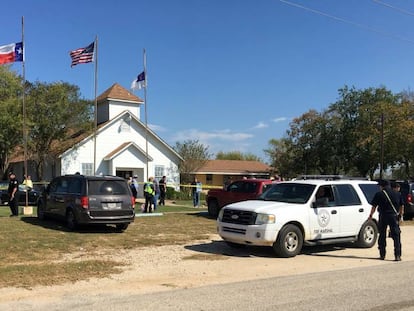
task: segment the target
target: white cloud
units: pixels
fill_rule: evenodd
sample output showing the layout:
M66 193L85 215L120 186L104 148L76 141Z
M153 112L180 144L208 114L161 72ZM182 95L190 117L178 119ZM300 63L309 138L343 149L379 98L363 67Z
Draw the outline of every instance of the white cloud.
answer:
M195 129L190 129L186 131L180 131L174 134L172 138L174 142L182 142L186 140L197 140L204 145L209 147L209 151L213 153L220 151L224 151L225 152L237 150L242 151L248 151L250 144L247 140L254 138L254 135L252 134L240 132L235 132L228 129L211 131L212 132L202 131Z
M286 121L289 119L286 117L278 117L280 118L276 118L272 120L273 122L277 123Z
M167 129L163 127L155 124L148 124L148 126L152 131L157 132L165 132L166 130Z
M267 128L268 126L269 125L263 122L260 122L251 129L258 129Z
M214 140L229 141L233 142L236 141L241 141L252 138L254 135L248 133L234 132L228 129L210 132L197 130L198 129L189 129L191 130L176 132L174 139L181 141L191 139L197 139L201 142L206 142Z

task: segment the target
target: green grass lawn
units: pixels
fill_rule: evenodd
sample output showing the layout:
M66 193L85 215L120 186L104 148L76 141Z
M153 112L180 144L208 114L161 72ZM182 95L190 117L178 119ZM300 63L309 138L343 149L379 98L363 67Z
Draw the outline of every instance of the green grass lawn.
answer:
M158 211L164 214L162 216L148 217L136 217L135 222L131 224L125 232L119 233L111 226L85 227L73 232L67 230L64 222L52 220L41 221L36 218L36 208L33 209L34 215L21 215L17 217L9 217L10 213L9 207L0 207L0 244L2 249L0 253L0 288L8 286L29 287L36 285L50 285L87 279L91 277L104 277L110 274L120 272L120 263L103 259L91 260L79 260L73 261L61 260L65 255L78 252L87 254L112 254L118 250L125 250L148 246L156 246L187 243L195 240L206 239L212 234L216 233L216 226L215 219L209 218L204 209L193 209L191 202L174 202L176 203L160 207Z

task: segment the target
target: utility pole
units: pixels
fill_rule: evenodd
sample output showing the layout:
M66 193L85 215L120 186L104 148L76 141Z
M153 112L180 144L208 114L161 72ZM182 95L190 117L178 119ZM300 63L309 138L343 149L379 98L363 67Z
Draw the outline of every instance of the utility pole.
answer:
M381 130L380 147L380 179L383 179L383 174L384 156L384 113L382 113L381 116Z

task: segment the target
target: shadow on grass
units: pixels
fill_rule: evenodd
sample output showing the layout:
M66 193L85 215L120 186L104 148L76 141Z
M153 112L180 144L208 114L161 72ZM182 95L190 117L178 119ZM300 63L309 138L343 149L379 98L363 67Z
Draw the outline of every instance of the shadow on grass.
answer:
M216 221L216 218L209 215L208 211L203 210L199 211L195 210L194 212L187 212L184 214L191 216L198 217L202 217L208 219L210 219Z
M43 228L52 230L65 232L82 233L93 233L106 234L118 233L122 232L114 226L108 225L101 225L95 224L86 226L80 226L75 230L73 231L67 228L64 221L57 220L51 219L41 220L35 217L28 217L22 216L21 221L34 226L38 226Z

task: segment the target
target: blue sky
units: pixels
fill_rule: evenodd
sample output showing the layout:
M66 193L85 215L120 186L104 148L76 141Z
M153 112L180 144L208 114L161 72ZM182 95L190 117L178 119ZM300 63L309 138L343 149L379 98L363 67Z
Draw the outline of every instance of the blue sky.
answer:
M33 82L37 80L45 82L65 81L79 86L83 97L94 99L94 67L92 63L70 67L69 51L81 47L85 47L98 37L98 95L116 82L128 89L132 81L143 69L143 48L147 56L147 101L148 123L162 139L171 145L189 139L197 139L208 147L211 153L237 151L256 154L267 162L264 152L270 139L284 136L290 121L311 109L321 111L338 99L338 89L346 85L359 89L384 86L396 93L413 88L414 72L414 1L398 0L349 0L345 1L319 0L262 0L258 1L236 0L156 0L80 1L20 0L0 13L3 31L0 36L0 45L21 41L21 17L24 16L24 30L26 54L26 79ZM15 63L12 68L21 74L21 63ZM134 93L143 99L144 95L142 90Z

